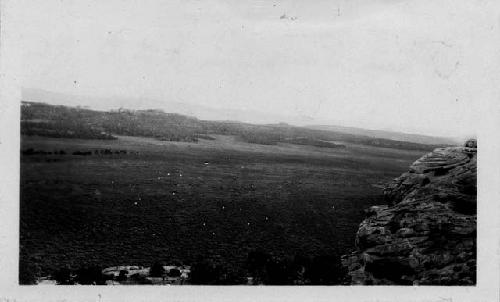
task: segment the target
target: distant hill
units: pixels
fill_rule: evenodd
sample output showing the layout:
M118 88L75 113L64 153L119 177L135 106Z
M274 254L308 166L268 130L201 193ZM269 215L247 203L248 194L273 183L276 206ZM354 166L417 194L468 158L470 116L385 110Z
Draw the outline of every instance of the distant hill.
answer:
M354 127L349 127L330 125L311 125L305 127L317 130L324 130L351 134L356 135L362 135L372 137L388 139L393 140L404 141L422 144L449 145L453 145L460 144L460 141L457 139L448 138L431 136L425 135L404 133L400 132L393 131L379 130L373 130L365 129Z
M94 104L93 109L103 111L117 110L119 108L132 108L136 110L146 110L157 109L164 112L171 112L188 116L195 117L201 120L220 121L224 123L230 121L256 124L266 124L270 126L282 126L286 123L276 124L270 124L283 121L311 129L328 131L350 135L409 142L420 144L443 145L455 145L461 141L450 138L446 138L415 134L410 134L393 131L375 130L369 130L360 128L331 125L310 125L315 122L312 118L305 116L287 116L249 110L237 109L223 109L200 105L187 102L178 102L166 100L161 101L145 98L104 97L79 96L37 89L27 88L23 88L22 93L22 100L29 102L34 102L77 107L85 109L91 109L84 104Z
M23 102L21 106L21 133L27 135L37 135L41 136L75 138L94 139L114 139L113 134L122 135L152 137L162 140L179 141L195 141L204 131L198 119L178 114L168 113L158 110L127 110L123 109L108 111L99 111L83 108L32 102Z
M310 119L306 117L282 115L250 110L238 109L224 109L190 103L185 101L179 102L168 100L159 100L147 98L109 97L99 97L74 95L30 88L22 88L22 100L30 102L41 102L55 105L76 106L84 107L88 104L93 104L92 109L103 111L107 111L120 108L124 108L140 110L157 109L167 112L173 112L184 115L191 116L204 120L210 120L223 121L228 120L253 123L262 124L273 123L277 121L288 121L298 125L311 123Z
M243 141L256 144L273 145L280 143L314 146L324 148L343 148L345 143L350 143L381 147L424 151L431 150L442 145L432 145L379 138L327 130L321 130L292 126L284 123L260 125L229 121L214 121L200 120L196 118L175 113L167 113L160 110L132 110L122 109L106 111L98 111L84 108L23 101L21 105L21 134L26 135L33 135L55 137L94 139L115 139L114 135L120 135L150 137L160 140L196 142L200 139L213 139L210 135L215 134L232 135Z

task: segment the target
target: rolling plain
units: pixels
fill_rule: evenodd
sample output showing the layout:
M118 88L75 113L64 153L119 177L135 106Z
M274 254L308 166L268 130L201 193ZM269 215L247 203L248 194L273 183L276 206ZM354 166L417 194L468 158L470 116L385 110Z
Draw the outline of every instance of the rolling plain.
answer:
M421 150L406 150L340 142L346 148L329 148L281 143L270 145L252 144L230 135L212 135L212 140L201 139L197 142L171 142L142 137L119 136L114 140L102 140L22 136L21 150L43 150L31 155L21 155L20 251L20 274L42 276L47 275L62 267L74 269L85 266L148 265L154 262L192 264L203 259L220 266L229 274L247 276L247 256L253 251L260 251L278 258L302 256L311 257L342 254L353 248L356 229L364 216L363 209L383 202L381 186L406 171L408 166L426 152ZM72 155L76 151L89 155Z

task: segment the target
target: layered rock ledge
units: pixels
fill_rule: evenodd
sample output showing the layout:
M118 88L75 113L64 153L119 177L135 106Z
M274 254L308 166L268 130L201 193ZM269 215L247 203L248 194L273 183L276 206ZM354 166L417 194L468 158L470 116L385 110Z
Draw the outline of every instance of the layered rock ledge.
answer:
M476 144L469 141L464 147L439 148L421 158L412 164L408 172L395 179L383 190L388 205L374 206L367 210L367 217L360 225L356 237L356 251L342 257L342 262L348 272L348 283L363 285L474 285L476 281L476 213L477 153Z

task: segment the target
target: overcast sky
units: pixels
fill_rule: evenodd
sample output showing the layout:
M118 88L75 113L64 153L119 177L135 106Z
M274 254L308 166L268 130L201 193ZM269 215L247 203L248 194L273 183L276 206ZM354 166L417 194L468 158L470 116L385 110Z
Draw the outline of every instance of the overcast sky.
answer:
M36 88L76 95L149 98L157 100L159 109L162 102L184 102L222 109L243 109L281 115L307 117L313 123L332 123L376 129L388 129L433 135L462 136L474 133L481 102L491 97L483 88L493 84L487 76L491 63L497 55L492 46L493 26L498 26L485 1L440 1L353 0L275 1L268 0L92 1L10 1L10 14L15 15L16 23L10 23L19 34L16 40L21 61L19 78L23 87ZM88 106L98 106L89 101Z

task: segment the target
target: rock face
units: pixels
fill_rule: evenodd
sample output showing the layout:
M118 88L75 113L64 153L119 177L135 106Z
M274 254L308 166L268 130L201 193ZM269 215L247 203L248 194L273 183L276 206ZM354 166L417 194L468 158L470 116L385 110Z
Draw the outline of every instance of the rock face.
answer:
M366 210L367 216L360 226L356 236L356 251L342 257L343 264L347 269L350 284L375 285L389 285L393 284L410 285L475 285L476 281L476 182L477 169L476 158L477 152L476 145L469 142L463 147L443 148L437 149L416 161L407 172L391 182L383 191L389 205L375 206Z

